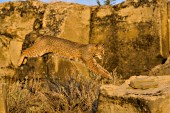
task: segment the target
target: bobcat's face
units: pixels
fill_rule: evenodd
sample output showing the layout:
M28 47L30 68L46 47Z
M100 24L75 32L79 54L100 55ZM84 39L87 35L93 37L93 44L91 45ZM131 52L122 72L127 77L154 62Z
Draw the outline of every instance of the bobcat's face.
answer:
M102 57L104 54L104 49L103 44L95 44L93 48L93 57L98 57L96 58L102 59Z

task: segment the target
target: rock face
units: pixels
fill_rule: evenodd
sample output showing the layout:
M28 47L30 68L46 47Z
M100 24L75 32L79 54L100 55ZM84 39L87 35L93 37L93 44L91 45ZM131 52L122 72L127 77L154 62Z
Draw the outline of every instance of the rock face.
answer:
M123 75L124 78L134 75L147 74L150 69L154 67L154 65L161 64L162 60L159 56L160 54L164 57L167 57L168 49L168 36L164 36L166 35L168 26L163 23L167 23L167 18L163 20L159 15L164 15L162 10L167 10L162 6L167 5L166 1L154 1L150 2L142 1L128 1L112 7L111 6L95 7L92 8L91 31L90 43L104 42L107 47L106 57L104 60L107 69L111 71L117 66L117 72Z
M148 71L155 66L162 63L162 58L157 56L161 56L166 58L169 50L169 36L168 26L170 25L168 22L169 17L168 13L169 9L168 4L166 0L153 0L148 2L147 1L127 1L114 6L93 6L91 7L77 4L60 2L47 4L42 2L33 1L19 2L9 2L0 4L0 53L0 76L14 76L23 76L27 75L43 76L48 75L57 76L61 76L60 78L68 74L77 76L78 75L82 75L89 76L89 69L78 63L72 64L71 62L64 60L50 54L49 55L45 55L39 58L29 58L26 64L16 69L16 64L22 51L32 45L35 41L37 37L37 34L48 35L61 37L69 40L85 44L92 43L104 43L106 50L104 60L100 63L105 68L111 72L117 67L117 72L125 78L127 78L132 75L148 74ZM66 69L69 72L64 73Z
M43 13L42 7L44 8L45 6L46 5L40 2L8 2L6 3L0 4L0 47L1 45L0 50L1 51L0 58L0 76L12 76L16 75L17 69L15 68L16 66L16 64L20 56L22 48L22 45L24 41L25 37L27 37L28 34L34 30L36 23L37 19L40 18Z
M153 77L155 76L150 77L146 76L133 76L123 84L121 86L107 85L102 86L101 88L99 100L98 109L97 113L165 113L169 112L170 104L170 96L169 98L170 92L170 76L161 76Z

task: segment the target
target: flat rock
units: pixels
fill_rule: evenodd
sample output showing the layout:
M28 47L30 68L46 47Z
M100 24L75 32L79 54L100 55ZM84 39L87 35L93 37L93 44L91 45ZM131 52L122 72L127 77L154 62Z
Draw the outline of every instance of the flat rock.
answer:
M148 77L150 78L146 77L148 78L137 78L133 80L131 80L129 86L130 86L135 89L145 89L154 88L158 87L158 82L156 82L154 78Z
M121 86L109 85L104 85L101 87L99 99L98 109L98 113L168 113L170 106L170 76L133 76L123 84Z

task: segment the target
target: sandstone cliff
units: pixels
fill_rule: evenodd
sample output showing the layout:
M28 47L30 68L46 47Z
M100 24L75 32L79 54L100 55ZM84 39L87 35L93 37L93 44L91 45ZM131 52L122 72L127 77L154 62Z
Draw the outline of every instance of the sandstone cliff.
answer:
M59 58L50 54L37 58L28 58L27 63L18 68L15 67L22 51L32 45L37 37L37 34L56 36L64 38L69 40L86 44L91 43L104 43L106 48L105 56L103 61L99 63L104 67L111 72L116 68L117 73L124 78L127 78L133 75L146 75L155 66L162 63L165 58L167 58L169 52L170 46L169 47L170 25L169 21L170 15L170 3L166 0L146 0L142 1L138 0L127 0L126 2L113 6L88 6L77 4L60 2L54 3L46 3L34 1L18 2L9 2L0 4L0 75L1 79L4 77L17 77L21 79L27 76L31 78L43 78L49 76L56 77L63 82L67 78L71 76L77 77L82 76L86 79L89 79L89 70L83 65L79 63L72 64L71 62Z

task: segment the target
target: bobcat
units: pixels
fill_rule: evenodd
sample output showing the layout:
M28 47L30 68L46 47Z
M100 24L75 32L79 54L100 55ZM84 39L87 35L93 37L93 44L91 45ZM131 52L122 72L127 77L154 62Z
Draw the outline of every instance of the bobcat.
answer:
M104 54L104 50L103 45L99 44L82 44L74 42L68 40L50 36L40 36L30 48L28 48L22 52L21 56L18 62L18 66L20 66L22 63L25 57L38 57L43 55L47 53L53 53L60 57L75 61L80 61L84 63L89 69L97 74L99 74L106 78L111 79L112 79L110 73L97 63L95 59L93 58L97 57L100 59L102 54Z

